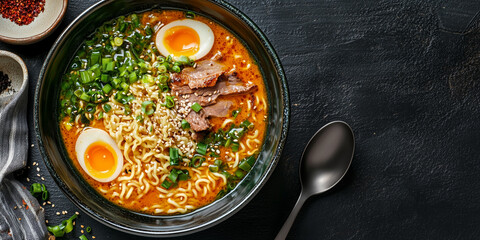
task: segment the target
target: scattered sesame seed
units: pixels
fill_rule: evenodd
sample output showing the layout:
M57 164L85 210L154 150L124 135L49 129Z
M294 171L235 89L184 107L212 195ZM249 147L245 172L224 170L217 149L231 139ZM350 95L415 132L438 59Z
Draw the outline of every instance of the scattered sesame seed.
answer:
M82 235L84 232L84 230L81 230Z
M79 215L79 212L75 212L76 215Z
M37 174L38 177L40 177L40 174Z
M40 179L44 181L45 180L44 177L40 177L42 178Z
M28 182L31 180L27 177L26 180Z
M55 204L52 204L52 208L55 207Z
M31 147L34 147L34 144L31 144Z
M56 215L60 215L60 212L56 212Z
M47 223L50 221L46 220L44 221Z

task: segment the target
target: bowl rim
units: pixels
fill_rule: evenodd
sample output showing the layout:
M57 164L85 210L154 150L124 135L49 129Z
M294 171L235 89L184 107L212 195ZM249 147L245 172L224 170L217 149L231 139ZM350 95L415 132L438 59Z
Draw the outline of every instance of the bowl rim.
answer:
M0 35L0 41L11 44L16 45L25 45L32 44L41 40L45 38L51 34L59 25L63 18L66 12L68 4L68 0L63 0L62 2L63 4L60 13L55 20L52 25L51 25L46 29L42 32L38 34L26 37L21 38L9 37L2 35Z
M213 3L231 13L245 23L261 41L277 72L279 81L281 86L281 91L283 111L282 115L283 119L281 131L278 144L273 154L272 161L267 168L265 174L259 179L259 183L254 186L251 190L239 203L236 207L218 216L214 219L201 224L193 228L177 230L171 230L167 232L154 232L131 228L117 223L105 218L91 209L76 197L57 174L49 161L41 135L39 123L39 96L41 87L47 66L54 53L54 51L72 27L83 18L88 16L91 12L105 4L112 2L114 0L102 0L87 8L72 21L58 37L50 49L39 74L39 80L36 85L34 107L34 125L37 142L43 160L50 174L56 183L69 200L84 212L97 221L113 229L135 235L151 237L165 237L180 236L194 233L214 226L224 221L236 213L251 201L261 189L273 172L280 159L286 140L290 122L290 101L287 81L285 73L279 58L271 43L257 25L241 11L230 4L222 0L204 0Z

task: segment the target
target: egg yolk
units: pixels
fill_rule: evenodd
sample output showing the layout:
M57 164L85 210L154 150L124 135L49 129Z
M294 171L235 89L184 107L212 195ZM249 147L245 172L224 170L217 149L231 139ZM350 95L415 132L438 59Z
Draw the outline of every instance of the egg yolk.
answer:
M86 166L90 173L94 176L98 178L106 178L111 176L115 172L116 168L116 162L117 157L115 151L111 146L104 142L99 141L93 143L89 146L85 152L85 156L84 157Z
M169 52L176 56L180 56L182 55L189 56L193 55L198 52L200 43L200 38L197 32L192 28L185 26L176 26L167 30L164 37L163 41L164 45Z

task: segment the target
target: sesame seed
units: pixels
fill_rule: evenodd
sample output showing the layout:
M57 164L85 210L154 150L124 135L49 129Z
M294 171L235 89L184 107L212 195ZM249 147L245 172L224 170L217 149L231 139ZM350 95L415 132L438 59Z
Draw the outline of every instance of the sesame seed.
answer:
M60 212L56 212L56 215L60 215Z
M75 212L76 215L79 215L79 212Z

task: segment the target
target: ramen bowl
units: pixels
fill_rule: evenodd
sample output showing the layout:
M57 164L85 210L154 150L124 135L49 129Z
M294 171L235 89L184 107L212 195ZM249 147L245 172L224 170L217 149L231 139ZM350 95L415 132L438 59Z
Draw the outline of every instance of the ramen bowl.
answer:
M285 76L278 57L267 39L255 24L236 8L222 1L197 0L185 2L174 0L111 0L99 2L88 9L70 24L55 42L46 59L40 74L36 90L34 114L35 129L42 156L50 173L64 194L84 212L105 225L121 231L144 236L161 237L184 235L205 229L219 223L231 216L243 207L258 193L273 171L279 160L286 137L289 120L289 104L288 91ZM221 199L188 213L168 216L148 215L123 208L109 201L96 192L79 173L68 156L63 143L58 122L58 103L61 78L74 54L85 38L104 22L129 13L146 11L152 9L174 9L188 11L210 18L229 30L237 36L250 51L263 75L269 103L267 130L262 149L253 168L235 188Z

